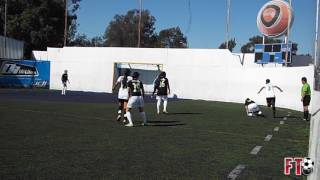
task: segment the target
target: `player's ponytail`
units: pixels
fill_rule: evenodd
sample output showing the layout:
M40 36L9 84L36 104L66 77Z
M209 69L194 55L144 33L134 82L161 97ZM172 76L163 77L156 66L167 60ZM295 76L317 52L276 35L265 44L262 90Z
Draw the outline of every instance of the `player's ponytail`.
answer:
M124 77L122 81L123 88L127 88L128 75L129 77L131 73L130 69L126 69L125 74L124 72Z

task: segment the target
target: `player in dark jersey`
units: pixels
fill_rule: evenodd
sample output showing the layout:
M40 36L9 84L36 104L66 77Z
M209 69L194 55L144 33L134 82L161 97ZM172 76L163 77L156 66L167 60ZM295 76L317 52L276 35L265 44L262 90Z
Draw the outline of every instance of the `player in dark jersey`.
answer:
M62 75L61 79L63 86L61 94L64 95L66 95L67 85L67 81L70 85L70 82L68 78L68 72L66 69Z
M147 125L147 120L146 115L143 108L144 106L144 98L143 100L144 95L144 91L143 84L139 79L139 74L138 72L134 72L132 76L133 79L132 80L128 82L129 94L129 99L127 107L127 113L128 124L125 125L128 127L132 127L133 125L131 114L131 112L130 112L132 108L139 108L140 114L143 120L143 124L141 125Z
M161 72L159 76L155 82L154 85L154 87L153 96L156 92L157 94L156 98L157 100L157 114L160 114L160 109L161 103L163 100L163 113L168 113L167 110L168 97L167 97L170 92L170 88L169 81L166 77L166 73L165 72Z

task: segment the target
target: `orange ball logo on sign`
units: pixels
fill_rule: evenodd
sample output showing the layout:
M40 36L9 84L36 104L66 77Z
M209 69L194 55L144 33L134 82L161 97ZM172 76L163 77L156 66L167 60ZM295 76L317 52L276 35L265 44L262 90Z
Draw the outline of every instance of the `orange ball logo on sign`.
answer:
M287 32L288 27L292 25L293 19L293 11L289 4L285 1L281 0L274 0L265 4L260 10L257 17L257 25L260 32L266 36L271 37L277 37L282 35Z

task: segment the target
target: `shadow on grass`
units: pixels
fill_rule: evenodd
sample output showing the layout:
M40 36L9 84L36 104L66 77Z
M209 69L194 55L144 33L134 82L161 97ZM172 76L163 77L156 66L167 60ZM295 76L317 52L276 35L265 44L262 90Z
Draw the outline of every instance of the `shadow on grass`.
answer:
M148 121L148 123L177 123L181 121L179 121Z
M164 127L177 126L182 126L187 124L184 123L179 122L181 121L148 121L148 126L160 126Z
M297 119L302 117L294 116L277 116L273 118L282 119L286 117L288 119Z
M165 115L199 115L203 113L197 113L183 112L178 112L174 113L169 113Z

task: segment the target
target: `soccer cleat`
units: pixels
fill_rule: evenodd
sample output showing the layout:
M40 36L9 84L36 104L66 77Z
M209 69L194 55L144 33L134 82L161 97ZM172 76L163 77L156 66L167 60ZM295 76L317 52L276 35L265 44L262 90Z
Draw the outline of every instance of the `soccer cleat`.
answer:
M147 123L143 123L140 125L144 126L147 126Z
M121 121L125 124L129 122L128 121L125 117L125 119L122 120L124 121Z
M167 111L163 111L163 114L168 114L168 112Z
M124 125L127 127L133 127L133 124L127 123L129 124Z

